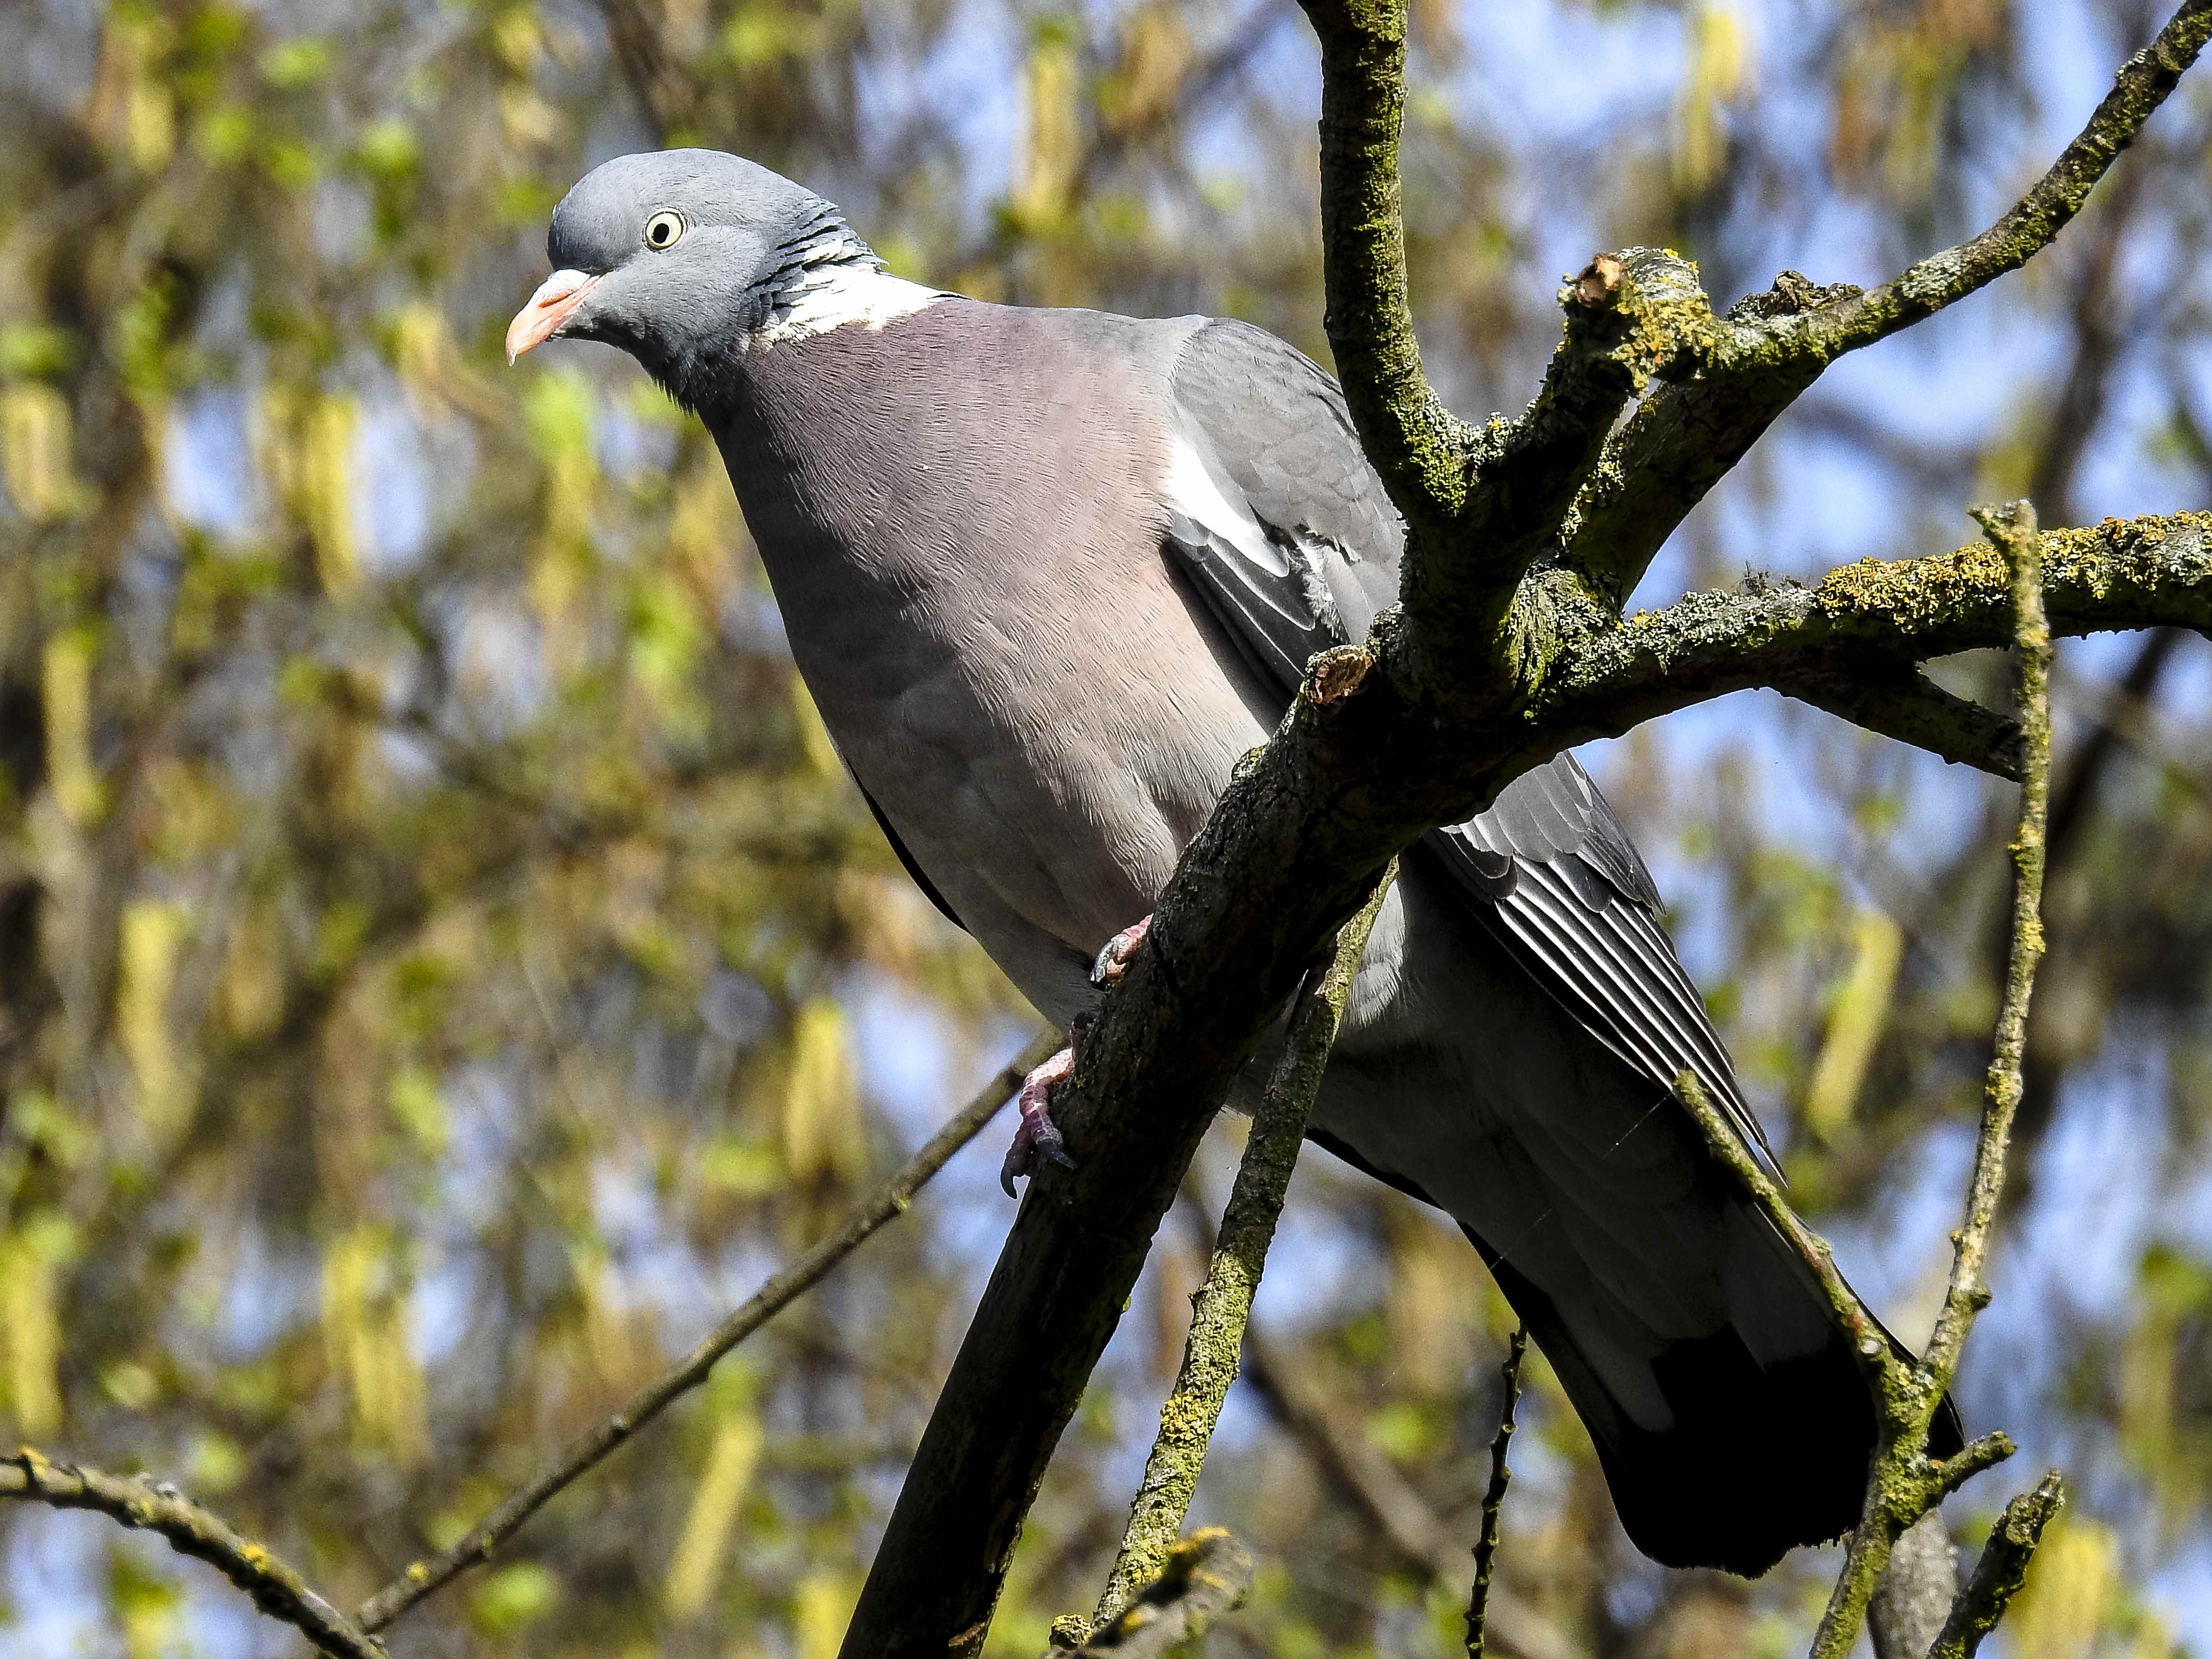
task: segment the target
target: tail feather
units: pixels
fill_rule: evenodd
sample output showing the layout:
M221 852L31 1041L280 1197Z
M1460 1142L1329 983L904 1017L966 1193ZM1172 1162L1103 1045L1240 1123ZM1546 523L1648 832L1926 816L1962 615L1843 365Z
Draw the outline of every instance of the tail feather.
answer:
M1857 1523L1876 1437L1875 1404L1844 1332L1832 1328L1820 1348L1774 1363L1761 1364L1740 1323L1670 1346L1650 1363L1673 1420L1663 1430L1644 1427L1620 1402L1548 1296L1463 1227L1539 1345L1591 1435L1623 1528L1641 1552L1668 1567L1712 1567L1749 1577L1764 1573L1790 1548L1831 1540ZM1947 1397L1930 1431L1930 1454L1940 1460L1964 1445L1963 1425Z
M1602 1319L1583 1308L1570 1318L1551 1295L1465 1222L1461 1224L1545 1355L1591 1436L1623 1527L1639 1551L1666 1566L1715 1568L1753 1577L1772 1567L1790 1548L1829 1540L1857 1523L1876 1437L1875 1406L1844 1334L1835 1326L1808 1272L1740 1191L1726 1191L1719 1165L1708 1171L1708 1199L1727 1217L1728 1320L1705 1333L1658 1342L1609 1343ZM1340 1136L1316 1128L1310 1138L1346 1160L1427 1204L1436 1200L1411 1178L1375 1164ZM1954 1455L1966 1441L1959 1414L1947 1398L1930 1431L1931 1455Z

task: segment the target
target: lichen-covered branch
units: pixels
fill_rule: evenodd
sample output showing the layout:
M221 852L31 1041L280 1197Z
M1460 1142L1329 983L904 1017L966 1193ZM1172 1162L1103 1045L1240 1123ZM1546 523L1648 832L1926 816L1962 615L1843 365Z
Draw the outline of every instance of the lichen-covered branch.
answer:
M1668 536L1789 405L1839 356L1887 337L2016 270L2054 240L2189 68L2212 33L2212 2L2186 0L2149 47L2124 64L2088 122L2035 185L1989 228L1966 242L1930 256L1873 290L1814 285L1795 271L1784 271L1768 294L1752 296L1730 310L1740 344L1722 372L1658 391L1609 443L1566 537L1561 557L1600 604L1618 611Z
M2014 1498L1995 1524L1968 1584L1958 1595L1927 1659L1969 1659L1996 1626L2024 1583L2027 1569L2046 1526L2063 1505L2064 1495L2059 1471L2054 1469L2033 1489Z
M1320 137L1325 325L1356 426L1395 503L1417 532L1439 526L1460 511L1467 493L1464 428L1444 409L1427 381L1413 329L1408 295L1398 151L1404 111L1407 11L1403 0L1302 0L1319 41L1323 76Z
M1481 1525L1474 1552L1475 1568L1464 1626L1464 1650L1468 1659L1480 1659L1485 1651L1486 1631L1499 1537L1503 1503L1511 1481L1508 1456L1515 1430L1521 1370L1528 1338L1525 1321L1512 1334L1506 1358L1501 1365L1503 1395L1500 1424L1492 1442L1491 1474L1480 1508Z
M1887 283L1796 319L1779 331L1785 341L1802 342L1825 360L1887 337L2017 269L2052 241L2080 210L2091 191L2195 61L2212 32L2212 0L2185 0L2150 46L2124 64L2089 121L2039 182L1993 226L1964 244L1921 260Z
M1741 593L1695 593L1664 609L1632 617L1565 656L1532 702L1533 721L1569 744L1619 732L1647 720L1731 690L1765 686L1827 707L1878 729L2002 773L2016 768L2017 729L2009 720L1966 720L1948 702L1922 702L1914 723L1887 717L1880 701L1916 663L1966 649L2006 646L2013 641L2011 574L2002 556L1985 541L1931 557L1885 562L1869 560L1834 569L1815 586L1762 584ZM2044 533L2044 590L2051 629L2061 635L2171 624L2212 628L2212 515L2185 513ZM1990 745L1979 758L1967 751L1976 735Z
M1090 1625L1103 1630L1127 1607L1141 1588L1160 1575L1182 1530L1214 1429L1237 1370L1246 1324L1306 1129L1360 959L1395 870L1386 871L1369 900L1340 932L1331 962L1310 976L1295 1000L1285 1047L1262 1093L1203 1282L1193 1299L1193 1316L1176 1382L1167 1401L1114 1565Z
M1003 1067L900 1169L852 1210L838 1228L769 1281L705 1336L685 1358L609 1418L579 1437L526 1486L504 1500L454 1545L434 1558L412 1563L392 1582L364 1603L358 1616L364 1629L377 1632L465 1571L488 1560L538 1509L614 1451L674 1401L705 1382L718 1360L818 1281L863 1242L908 1208L919 1190L998 1113L1028 1072L1059 1048L1060 1034L1046 1030Z
M1923 1370L1948 1378L1976 1317L1990 1299L1984 1273L1989 1238L2003 1184L2012 1123L2021 1097L2029 1003L2045 944L2041 916L2049 812L2052 636L2045 602L2045 548L2032 504L2021 501L1975 514L2010 567L2022 740L2021 805L2010 853L2014 866L2014 898L2004 988L1985 1084L1984 1112L1962 1225L1954 1236L1954 1261L1944 1302L1923 1360Z
M1078 1659L1158 1659L1196 1650L1191 1646L1216 1620L1241 1604L1252 1580L1255 1566L1249 1552L1224 1528L1208 1527L1175 1544L1167 1553L1159 1576L1146 1586L1137 1601L1075 1650Z
M176 1552L213 1565L264 1613L298 1630L321 1652L342 1659L386 1659L383 1646L308 1587L298 1571L166 1484L52 1462L27 1446L0 1460L0 1499L37 1502L53 1508L91 1510L106 1515L125 1527L158 1533Z
M1991 538L2002 574L2009 633L2021 659L2020 731L2022 802L2014 848L2014 935L1968 1195L1966 1222L1956 1237L1954 1267L1936 1337L1919 1362L1899 1355L1835 1269L1828 1246L1790 1212L1778 1189L1733 1133L1692 1076L1679 1079L1677 1090L1714 1151L1735 1169L1764 1212L1812 1270L1869 1378L1879 1411L1879 1438L1862 1515L1812 1647L1813 1659L1843 1659L1853 1645L1897 1538L1966 1480L2011 1454L2011 1443L2000 1434L1984 1437L1940 1465L1927 1457L1928 1429L1949 1386L1967 1332L1988 1296L1981 1272L2002 1178L2013 1111L2017 1107L2027 1013L2042 942L2039 919L2049 783L2051 628L2045 605L2049 551L2026 502L1978 514Z
M1502 635L1498 624L1514 606L1523 575L1555 545L1621 411L1655 380L1680 379L1726 362L1755 342L1744 331L1714 317L1692 264L1664 249L1632 248L1599 256L1558 292L1565 329L1538 394L1518 420L1495 422L1471 435L1462 461L1469 483L1458 510L1440 524L1409 538L1401 571L1408 667L1443 696L1498 696L1522 670L1529 637L1542 635L1542 618L1522 616L1517 627Z

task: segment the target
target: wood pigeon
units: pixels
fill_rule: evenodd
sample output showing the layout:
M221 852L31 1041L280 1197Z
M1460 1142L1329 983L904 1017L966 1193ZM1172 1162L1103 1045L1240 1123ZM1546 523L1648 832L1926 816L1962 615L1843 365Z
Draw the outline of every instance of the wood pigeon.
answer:
M573 187L551 219L551 275L512 323L510 357L559 336L626 350L712 432L781 607L793 653L833 737L908 872L1047 1017L1069 1026L1095 1006L1094 952L1144 915L1244 753L1267 738L1313 651L1361 635L1395 593L1403 532L1328 374L1284 342L1243 323L989 305L894 277L830 203L751 161L682 149L610 161ZM1808 1273L1669 1095L1683 1068L1699 1077L1749 1145L1765 1150L1725 1049L1660 924L1653 880L1610 807L1571 756L1516 780L1482 816L1431 835L1407 858L1374 931L1312 1123L1318 1144L1457 1220L1528 1324L1591 1433L1628 1535L1658 1562L1753 1573L1856 1523L1876 1428L1868 1387ZM1038 1083L1012 1162L1057 1152L1042 1106ZM1948 1402L1930 1450L1942 1458L1963 1443Z

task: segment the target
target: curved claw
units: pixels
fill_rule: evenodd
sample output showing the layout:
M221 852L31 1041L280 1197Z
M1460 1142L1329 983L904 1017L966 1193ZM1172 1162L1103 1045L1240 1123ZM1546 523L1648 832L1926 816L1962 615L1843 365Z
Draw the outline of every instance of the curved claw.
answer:
M1002 1164L1000 1185L1009 1197L1016 1197L1015 1179L1033 1174L1040 1158L1068 1169L1075 1168L1060 1133L1048 1113L1052 1086L1073 1075L1075 1062L1073 1047L1061 1048L1027 1074L1017 1101L1021 1120Z
M1119 980L1127 970L1129 961L1148 933L1152 919L1150 914L1114 935L1099 951L1089 975L1094 986L1103 988Z

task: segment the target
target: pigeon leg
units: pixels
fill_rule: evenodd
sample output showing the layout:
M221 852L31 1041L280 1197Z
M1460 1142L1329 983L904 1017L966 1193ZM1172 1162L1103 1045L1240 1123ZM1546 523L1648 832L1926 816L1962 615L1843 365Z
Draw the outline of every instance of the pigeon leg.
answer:
M1113 936L1098 953L1091 973L1092 984L1103 988L1119 980L1126 971L1130 959L1148 933L1153 919L1150 914Z
M1066 1152L1061 1134L1048 1115L1049 1098L1053 1087L1073 1074L1079 1051L1091 1024L1088 1017L1079 1017L1071 1024L1070 1042L1030 1071L1023 1083L1017 1102L1020 1121L1001 1167L1001 1186L1010 1198L1016 1195L1014 1179L1032 1174L1041 1158L1072 1169L1075 1165Z
M1081 1014L1070 1024L1070 1043L1028 1073L1017 1100L1021 1120L1001 1167L1001 1186L1010 1197L1016 1196L1015 1179L1032 1174L1041 1158L1070 1169L1075 1166L1048 1112L1052 1087L1072 1076L1093 1017ZM1103 988L1121 977L1130 957L1147 933L1152 919L1149 915L1110 938L1097 957L1091 975L1093 983Z

